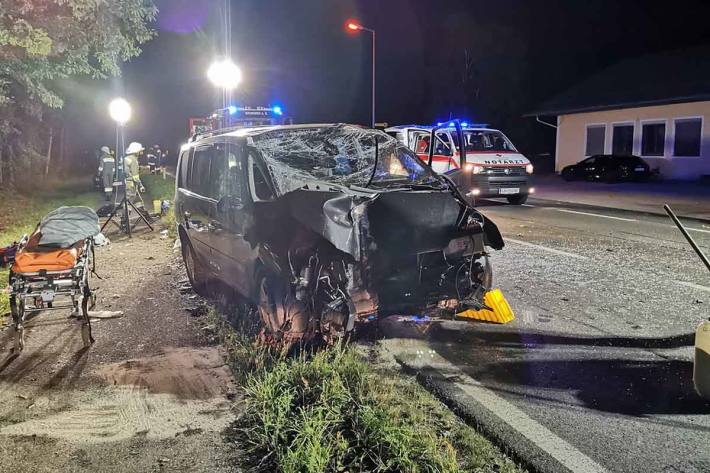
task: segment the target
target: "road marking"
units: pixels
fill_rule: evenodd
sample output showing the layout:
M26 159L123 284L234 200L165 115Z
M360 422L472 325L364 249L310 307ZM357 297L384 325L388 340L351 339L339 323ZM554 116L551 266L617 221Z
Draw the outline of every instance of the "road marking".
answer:
M710 234L710 230L701 229L695 228L686 227L687 230L692 231L701 232Z
M523 246L525 246L548 252L554 254L573 258L578 259L587 259L587 257L551 248L544 246L513 239L505 237L505 242L511 242Z
M587 473L600 472L607 472L605 468L542 425L530 417L524 412L511 403L487 389L478 381L462 373L458 377L462 380L453 384L465 393L473 398L504 422L551 456L572 472Z
M622 221L635 222L638 220L632 219L605 215L593 213L577 211L570 210L557 208L551 208L554 210L561 212L571 213L583 215L592 216L603 218L618 220Z
M460 369L436 353L430 360L404 358L392 344L392 339L389 343L385 342L385 347L399 363L414 369L429 368L434 370L445 380L473 399L485 409L551 457L572 473L606 473L608 470L580 451L567 441L558 436L545 426L539 423L513 404L497 394L466 374Z
M697 284L690 282L683 281L677 280L673 280L673 282L679 285L699 290L703 291L710 292L710 287Z
M535 205L527 204L520 204L521 206L528 207L536 207Z

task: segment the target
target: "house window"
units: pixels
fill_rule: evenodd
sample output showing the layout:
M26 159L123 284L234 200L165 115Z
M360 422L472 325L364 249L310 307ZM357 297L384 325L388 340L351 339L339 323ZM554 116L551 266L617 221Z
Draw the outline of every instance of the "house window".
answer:
M700 156L701 131L702 121L700 118L690 118L688 119L676 119L674 122L675 131L674 150L674 156L695 157Z
M642 156L664 156L665 134L665 123L651 123L642 125Z
M613 125L612 148L612 154L617 155L629 155L633 154L633 146L634 124L625 124L623 125Z
M590 156L604 153L605 143L605 135L606 125L592 125L587 127L586 132L587 133L586 140L586 146L585 155Z

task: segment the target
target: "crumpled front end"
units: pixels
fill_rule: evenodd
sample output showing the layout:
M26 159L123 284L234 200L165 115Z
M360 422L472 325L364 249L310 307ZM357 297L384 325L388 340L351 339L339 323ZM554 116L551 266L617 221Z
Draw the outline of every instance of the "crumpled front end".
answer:
M289 227L298 227L298 237L289 237L285 255L293 293L296 299L307 306L307 310L299 310L299 314L309 314L311 331L331 338L353 329L356 323L395 314L419 314L439 308L458 309L481 309L485 291L489 289L491 277L486 255L486 246L501 249L504 244L495 225L470 207L443 191L397 191L367 194L326 192L299 190L280 198L293 222Z

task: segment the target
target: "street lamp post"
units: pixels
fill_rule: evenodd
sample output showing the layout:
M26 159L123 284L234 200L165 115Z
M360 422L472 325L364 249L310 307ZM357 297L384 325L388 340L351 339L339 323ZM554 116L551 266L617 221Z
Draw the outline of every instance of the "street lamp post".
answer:
M346 29L352 32L363 31L371 33L372 42L372 63L371 106L371 122L373 129L375 126L376 120L375 113L376 81L375 83L376 71L376 35L375 30L364 26L353 20L348 20L346 23Z

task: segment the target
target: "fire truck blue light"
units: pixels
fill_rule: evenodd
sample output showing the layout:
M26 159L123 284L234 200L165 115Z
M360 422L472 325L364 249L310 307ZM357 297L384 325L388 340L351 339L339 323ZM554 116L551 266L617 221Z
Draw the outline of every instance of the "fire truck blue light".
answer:
M273 106L273 108L272 109L274 114L279 115L279 116L283 114L283 112L282 107L277 105L278 106Z

